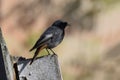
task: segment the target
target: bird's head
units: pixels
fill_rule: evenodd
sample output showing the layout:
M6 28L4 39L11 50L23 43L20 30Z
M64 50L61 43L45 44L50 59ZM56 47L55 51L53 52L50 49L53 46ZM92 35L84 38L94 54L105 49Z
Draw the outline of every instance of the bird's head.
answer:
M63 29L67 26L71 26L66 22L64 22L60 20L55 21L52 25L53 26L59 27L59 28Z

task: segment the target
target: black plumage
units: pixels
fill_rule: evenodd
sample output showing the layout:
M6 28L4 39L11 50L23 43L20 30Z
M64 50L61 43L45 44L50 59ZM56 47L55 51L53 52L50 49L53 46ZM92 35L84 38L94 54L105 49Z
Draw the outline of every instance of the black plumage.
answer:
M38 54L40 50L41 51L42 49L46 49L48 51L47 49L49 49L55 54L52 49L53 48L57 46L59 44L60 44L64 37L64 34L65 30L64 32L65 27L69 24L66 22L64 22L60 20L55 21L47 30L46 28L46 30L41 36L38 40L33 47L33 48L30 49L31 52L32 50L36 49L35 53L30 63L31 65L32 63Z

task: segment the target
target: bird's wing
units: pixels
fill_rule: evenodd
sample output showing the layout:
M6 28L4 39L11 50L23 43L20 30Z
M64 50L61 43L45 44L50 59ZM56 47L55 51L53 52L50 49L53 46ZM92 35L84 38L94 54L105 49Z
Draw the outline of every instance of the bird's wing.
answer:
M40 38L33 47L33 48L30 49L30 51L34 50L34 49L39 47L43 45L54 36L53 35L52 33L50 34L46 34L41 36Z

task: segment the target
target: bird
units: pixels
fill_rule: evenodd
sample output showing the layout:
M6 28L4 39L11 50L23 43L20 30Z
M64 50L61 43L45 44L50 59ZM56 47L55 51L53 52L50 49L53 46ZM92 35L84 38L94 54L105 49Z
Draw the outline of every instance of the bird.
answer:
M37 56L40 51L44 49L46 49L47 53L48 51L48 56L50 54L49 51L49 50L54 54L56 53L51 49L59 45L62 41L64 37L65 33L65 28L68 26L70 26L70 24L68 24L68 22L60 20L57 20L54 22L53 23L50 27L46 29L40 37L35 44L30 50L31 51L33 51L35 48L36 50L32 59L31 60L30 65L31 65Z

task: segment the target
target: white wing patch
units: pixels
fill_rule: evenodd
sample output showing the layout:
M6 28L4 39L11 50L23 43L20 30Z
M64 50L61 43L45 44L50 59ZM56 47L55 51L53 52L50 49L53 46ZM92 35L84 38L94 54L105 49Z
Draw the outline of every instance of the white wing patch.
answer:
M47 34L45 38L47 38L47 39L52 37L54 35L52 34Z
M54 34L49 34L45 35L45 37L39 42L41 43L50 39L53 35Z

